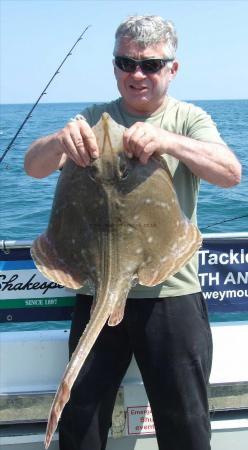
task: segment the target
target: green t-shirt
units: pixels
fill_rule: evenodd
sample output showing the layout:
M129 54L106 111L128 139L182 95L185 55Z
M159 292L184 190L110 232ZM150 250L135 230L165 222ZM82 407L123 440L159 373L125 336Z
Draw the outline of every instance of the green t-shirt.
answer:
M118 123L128 128L136 122L147 122L171 132L198 140L209 142L224 143L219 134L216 126L209 115L200 108L192 104L176 100L169 96L165 109L149 117L143 116L137 116L126 112L122 107L120 98L112 102L99 104L94 104L80 113L84 116L91 127L95 125L99 120L103 112L107 112ZM147 287L137 284L129 293L129 298L145 298L164 297L184 295L199 292L201 289L198 278L198 259L196 254L178 273L171 277L165 282L154 287ZM182 162L169 155L163 155L167 163L173 179L173 183L177 194L180 205L184 213L193 223L197 224L196 215L197 201L200 181ZM80 293L90 293L86 288L81 288Z

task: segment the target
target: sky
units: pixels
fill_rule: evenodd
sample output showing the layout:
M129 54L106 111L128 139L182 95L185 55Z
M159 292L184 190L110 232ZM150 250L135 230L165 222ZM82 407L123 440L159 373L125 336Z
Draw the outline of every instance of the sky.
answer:
M179 41L178 56L180 69L176 78L171 85L169 93L176 98L185 100L210 99L248 99L248 28L247 24L248 12L248 0L196 0L163 0L159 1L127 0L1 0L0 24L1 28L1 65L0 72L1 80L0 103L34 103L69 50L87 25L91 26L50 86L43 101L51 103L56 102L75 102L108 101L119 96L113 72L112 57L115 30L120 22L130 15L137 14L146 14L159 15L174 22L177 30Z

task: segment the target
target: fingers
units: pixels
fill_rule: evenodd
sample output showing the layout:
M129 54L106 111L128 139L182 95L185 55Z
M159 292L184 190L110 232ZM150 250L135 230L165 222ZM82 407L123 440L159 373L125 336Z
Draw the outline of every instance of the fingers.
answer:
M97 145L96 138L91 128L85 120L77 119L70 122L58 133L58 137L63 147L64 151L68 156L71 159L78 165L85 167L90 164L92 158L97 158L99 155L99 150Z
M85 120L79 117L68 123L58 134L59 140L63 147L64 153L78 165L85 167L91 163L92 158L96 158L99 157L99 150L97 144L96 138L91 128ZM124 147L129 157L133 156L139 159L142 164L146 164L152 154L161 152L162 140L162 136L160 137L161 130L158 128L148 123L137 122L124 132L123 139Z
M141 152L139 159L142 164L146 164L151 156L156 153L157 154L159 154L159 150L158 146L155 142L151 141L145 147L143 151L144 152Z
M146 164L148 160L153 153L158 152L160 147L159 132L158 128L146 123L138 122L125 131L123 138L123 142L125 149L127 153L130 157L134 156L139 159L142 164Z
M85 122L81 122L83 123L80 125L80 129L81 139L82 139L85 146L88 150L89 155L93 158L95 158L99 157L99 150L97 145L96 138L92 130L89 125Z
M74 142L70 134L66 134L60 138L63 146L64 151L70 159L71 159L78 165L85 167L87 164L86 153L84 147L83 143L75 142L75 139ZM82 147L80 150L80 146ZM85 156L86 158L84 158L84 154Z

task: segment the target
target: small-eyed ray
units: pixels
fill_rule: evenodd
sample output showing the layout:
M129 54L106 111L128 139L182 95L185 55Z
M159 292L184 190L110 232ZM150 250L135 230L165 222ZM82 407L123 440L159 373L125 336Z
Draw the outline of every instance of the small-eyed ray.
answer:
M181 211L168 168L164 159L160 157L151 157L146 165L142 165L134 158L128 158L123 147L123 133L125 128L115 122L108 114L104 113L99 121L93 128L100 151L100 157L85 168L80 167L70 160L66 162L58 181L49 224L46 232L35 240L31 249L33 259L38 269L50 280L76 290L88 282L94 285L96 293L89 323L83 333L66 369L52 405L48 421L45 443L46 450L50 443L63 409L69 398L74 382L98 336L106 322L111 326L117 325L123 318L126 299L133 283L137 282L146 286L155 286L179 271L189 260L201 245L201 237L197 227L188 220Z

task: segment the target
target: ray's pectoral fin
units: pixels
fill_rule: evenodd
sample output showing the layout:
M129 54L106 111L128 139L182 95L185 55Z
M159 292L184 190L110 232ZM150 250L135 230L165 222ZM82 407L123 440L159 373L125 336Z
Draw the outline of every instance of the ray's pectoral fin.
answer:
M139 283L146 286L154 286L160 284L179 271L192 257L199 248L200 248L202 241L201 235L197 227L184 218L183 218L177 230L175 238L171 240L164 236L164 243L162 238L161 244L154 253L154 248L151 247L146 260L142 264L138 272Z
M34 262L37 268L45 277L54 282L72 289L78 289L83 286L86 280L85 275L72 270L59 256L55 248L52 243L48 238L46 233L44 233L35 240L31 248L30 252Z

